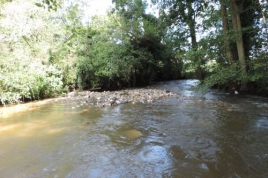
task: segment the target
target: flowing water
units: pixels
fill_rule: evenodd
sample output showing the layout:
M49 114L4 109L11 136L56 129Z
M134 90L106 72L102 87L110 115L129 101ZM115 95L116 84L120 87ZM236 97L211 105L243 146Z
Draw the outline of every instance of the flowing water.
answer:
M48 177L87 178L128 178L193 177L202 177L206 178L213 177L268 177L268 99L254 96L229 95L229 94L212 90L202 96L190 88L196 84L196 80L160 82L154 86L177 93L181 97L170 99L160 100L152 104L127 104L104 108L97 108L82 106L73 108L75 103L69 102L57 102L27 111L16 113L7 117L0 117L0 178L44 178Z

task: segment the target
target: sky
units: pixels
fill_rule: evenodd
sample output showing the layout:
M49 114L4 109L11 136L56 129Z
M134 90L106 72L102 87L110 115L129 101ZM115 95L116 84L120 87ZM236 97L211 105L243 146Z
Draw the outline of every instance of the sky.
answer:
M84 10L86 19L91 19L89 18L95 15L105 15L108 9L115 6L112 4L112 0L90 0L88 1L88 5ZM145 12L153 14L157 16L158 11L154 8L150 8Z
M95 15L105 15L106 11L111 7L112 7L112 0L90 0L88 4L88 7L85 7L85 16L87 17L91 17Z

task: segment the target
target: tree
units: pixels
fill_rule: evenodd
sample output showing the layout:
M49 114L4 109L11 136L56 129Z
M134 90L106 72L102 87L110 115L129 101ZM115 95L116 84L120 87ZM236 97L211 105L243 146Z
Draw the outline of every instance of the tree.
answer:
M202 80L203 78L202 70L201 66L202 62L200 57L199 59L195 53L198 49L197 35L196 32L197 26L196 21L199 12L204 4L201 2L193 0L188 0L180 1L176 0L178 1L170 1L164 2L164 4L169 6L170 8L169 13L169 17L171 20L172 24L183 24L187 25L189 31L189 35L191 40L191 50L190 50L193 57L192 59L195 64L197 64L195 73L197 78Z
M65 18L63 12L48 11L35 5L36 1L30 0L25 1L13 0L12 2L3 4L1 7L0 28L1 33L0 37L1 41L0 68L1 72L0 79L0 98L2 104L44 98L67 90L66 85L74 82L73 78L76 72L70 71L74 68L71 68L74 56L72 51L75 45L71 45L70 33L75 27L71 29L66 29L61 20ZM20 11L16 10L20 7Z
M229 39L230 38L229 35L230 32L229 29L228 17L227 10L226 1L224 0L220 0L221 10L222 26L223 30L224 42L224 46L226 53L226 54L229 64L232 64L233 62L233 56L231 48L231 43Z
M60 0L43 0L40 2L35 3L36 6L45 8L49 10L49 11L52 10L57 11L57 9L59 9L61 5L61 4Z
M242 75L247 75L247 70L245 58L244 43L243 41L242 30L241 22L239 9L237 4L235 0L230 0L230 5L232 21L233 26L236 37L236 42L238 54L238 56L240 64L241 72L242 70ZM247 89L245 81L243 81L241 86L241 90L245 90Z
M32 100L50 96L54 93L60 92L63 88L62 77L62 71L55 65L51 64L47 64L49 56L47 50L54 44L55 36L60 30L57 25L50 21L48 19L48 11L42 10L35 6L33 1L24 2L13 0L12 2L4 4L1 8L2 15L0 19L1 28L1 43L0 66L1 70L0 83L0 98L2 104L22 101L23 100ZM21 11L15 11L19 7ZM49 13L52 17L54 13Z

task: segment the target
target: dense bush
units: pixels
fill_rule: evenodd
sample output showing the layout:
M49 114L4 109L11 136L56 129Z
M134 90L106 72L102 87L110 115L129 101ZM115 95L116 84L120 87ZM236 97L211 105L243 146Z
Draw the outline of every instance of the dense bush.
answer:
M49 97L55 93L61 93L64 89L64 85L63 81L69 78L68 73L64 70L67 66L61 65L60 61L52 62L50 50L62 46L62 37L66 34L53 18L58 13L54 12L49 12L45 9L35 6L35 2L30 0L25 2L15 0L1 6L0 27L1 36L0 37L1 42L0 47L1 52L0 55L0 104L17 103L22 101L33 100ZM64 56L69 53L64 52L65 54L57 52L57 54ZM15 10L19 7L20 11Z
M161 43L161 38L157 34L157 29L147 22L145 23L144 32L137 32L141 30L139 26L135 35L133 35L133 24L129 24L128 20L115 13L105 17L95 17L92 22L92 24L87 33L90 38L88 38L85 34L84 39L88 39L86 43L80 45L85 47L78 52L77 73L77 83L80 89L101 87L111 89L126 86L145 85L156 79L156 77L161 78L168 77L171 72L171 67L169 59L172 53L171 49Z
M59 93L63 91L62 72L53 65L48 66L40 64L37 64L29 66L22 67L18 64L12 67L8 67L2 68L0 78L0 100L2 104L11 103L17 103L22 101L33 100L49 97L55 93Z

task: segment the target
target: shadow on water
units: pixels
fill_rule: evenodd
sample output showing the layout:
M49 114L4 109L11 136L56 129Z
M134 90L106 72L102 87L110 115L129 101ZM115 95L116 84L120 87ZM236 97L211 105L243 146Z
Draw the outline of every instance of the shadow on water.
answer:
M90 108L83 106L74 108L72 103L56 103L40 108L5 118L0 118L0 177L88 177L92 178L105 177L201 177L268 177L268 99L254 96L232 96L225 93L213 90L208 92L204 97L191 88L198 81L194 80L160 82L153 87L171 91L178 94L178 98L160 100L152 104L127 104L113 107L101 108Z

